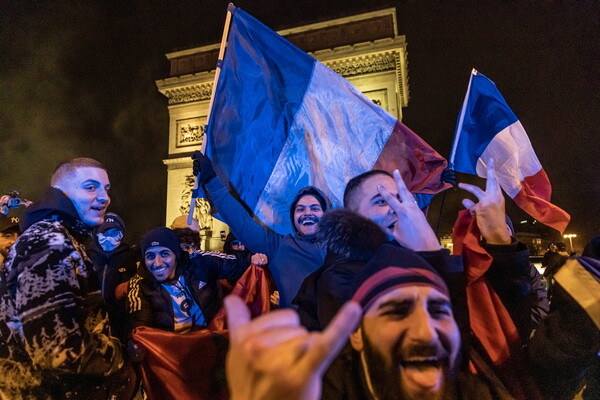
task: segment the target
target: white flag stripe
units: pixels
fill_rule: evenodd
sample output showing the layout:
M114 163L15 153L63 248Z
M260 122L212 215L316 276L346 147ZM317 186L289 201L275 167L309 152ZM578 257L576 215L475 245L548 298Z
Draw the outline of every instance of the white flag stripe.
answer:
M495 161L495 168L499 184L512 199L518 194L522 186L522 182L526 177L534 175L540 171L542 167L533 149L529 139L520 121L516 121L497 134L488 145L478 160L476 168L478 176L486 178L487 160L493 158Z

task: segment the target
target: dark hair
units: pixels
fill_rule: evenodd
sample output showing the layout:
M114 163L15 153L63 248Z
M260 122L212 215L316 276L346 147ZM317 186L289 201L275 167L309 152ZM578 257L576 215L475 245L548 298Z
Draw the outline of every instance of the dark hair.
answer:
M71 159L62 163L57 166L51 178L51 186L55 186L60 184L63 179L67 176L73 174L77 169L86 167L97 168L102 169L106 171L106 169L99 161L89 158L83 157Z
M193 245L197 250L201 250L200 243L200 238L199 233L189 228L176 228L172 231L179 237L180 244L184 244Z
M370 170L352 178L347 184L344 192L343 201L344 207L353 210L357 210L356 196L362 185L366 180L373 176L378 175L384 175L393 178L393 176L388 172L384 170Z

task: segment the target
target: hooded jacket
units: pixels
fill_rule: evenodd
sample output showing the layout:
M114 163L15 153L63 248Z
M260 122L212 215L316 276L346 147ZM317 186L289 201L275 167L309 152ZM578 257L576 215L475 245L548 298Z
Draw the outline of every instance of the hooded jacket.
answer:
M119 370L123 364L120 342L111 336L107 313L100 292L100 284L82 243L90 229L80 220L74 205L60 190L48 188L41 201L28 210L21 223L23 232L12 248L6 261L4 279L0 284L0 319L4 318L0 326L2 338L6 340L11 358L0 360L0 388L18 398L22 396L42 393L53 398L65 398L69 394L75 398L95 398L93 393L106 393L102 387L105 377Z
M377 248L386 242L386 235L375 223L350 211L341 209L327 212L320 222L318 240L327 244L328 252L324 265L308 276L304 281L293 303L298 309L302 325L311 330L320 330L326 327L342 305L351 298L351 283L355 275L371 257Z
M199 307L208 325L222 306L219 285L219 279L239 279L249 265L249 258L239 258L235 256L214 252L197 251L190 255L184 252L180 253L177 259L177 264L173 281L177 280L183 275L188 292L193 296L193 300ZM139 326L147 326L169 331L175 331L173 306L171 296L159 281L158 282L145 266L139 268L138 272L130 281L127 300L128 316L128 333Z
M326 253L326 248L323 242L315 238L306 238L298 234L281 235L264 226L252 218L241 203L237 201L221 183L218 179L214 178L204 185L210 196L210 200L221 216L224 222L228 224L234 235L254 253L265 253L269 259L269 268L272 274L280 294L280 306L283 308L291 306L292 300L296 295L302 283L307 276L323 265ZM315 196L320 202L324 212L328 207L326 198L319 189L312 187L307 187L300 190L291 203L290 210L293 220L293 211L298 200L303 196L309 194Z
M115 298L115 290L119 284L129 281L135 275L137 266L138 256L138 252L123 240L117 248L110 252L104 251L97 241L97 235L93 233L93 239L87 249L90 258L93 264L94 270L100 282L102 294L107 307L110 322L113 335L122 340L126 338L125 333L126 305L124 299L120 300Z

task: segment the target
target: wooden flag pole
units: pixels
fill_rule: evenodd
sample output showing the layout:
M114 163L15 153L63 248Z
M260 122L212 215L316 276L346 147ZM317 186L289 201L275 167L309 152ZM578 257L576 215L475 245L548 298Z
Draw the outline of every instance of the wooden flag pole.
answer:
M215 73L212 91L207 114L207 127L210 122L214 98L216 91L225 52L231 20L235 7L233 3L229 3L219 53ZM190 204L190 209L186 225L191 226L192 221L195 208L196 199L198 198L199 178L199 173L195 178L195 183L192 192L192 196ZM201 152L205 153L207 138L207 131L206 129L201 147Z

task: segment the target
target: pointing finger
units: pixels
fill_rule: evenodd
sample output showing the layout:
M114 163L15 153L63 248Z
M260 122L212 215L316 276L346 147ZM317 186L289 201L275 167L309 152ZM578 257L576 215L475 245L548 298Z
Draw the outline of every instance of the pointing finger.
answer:
M488 192L497 191L499 187L498 185L495 168L495 162L493 158L492 158L488 161L487 170L487 174L486 191Z
M309 370L317 370L321 372L328 368L331 363L342 349L349 336L355 329L362 315L362 309L358 303L350 301L343 306L332 321L316 340L316 345L307 353L306 357L303 361L304 366Z
M394 179L399 193L400 199L402 203L410 203L414 202L414 197L407 188L403 179L401 175L397 169L393 171Z
M250 321L250 313L246 305L240 297L231 295L224 298L224 303L226 310L228 327L232 336L237 335L238 328Z

